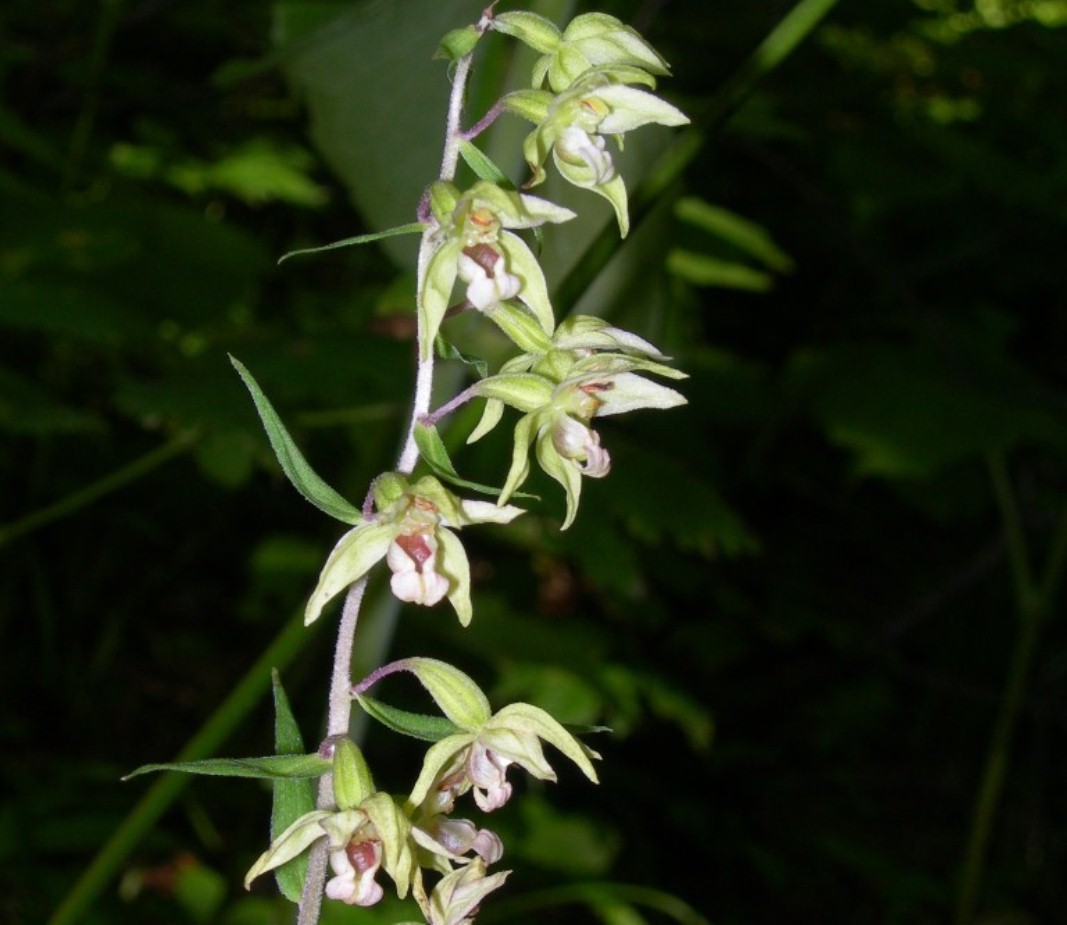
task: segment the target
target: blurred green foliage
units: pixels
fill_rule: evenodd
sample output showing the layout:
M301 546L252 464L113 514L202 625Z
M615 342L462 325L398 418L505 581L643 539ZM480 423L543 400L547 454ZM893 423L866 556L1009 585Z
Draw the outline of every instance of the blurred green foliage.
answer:
M693 116L700 133L683 180L670 182L579 304L657 342L689 372L687 409L603 425L615 470L587 487L576 526L558 534L562 505L553 485L532 483L545 501L512 528L470 535L477 619L466 633L445 612L378 608L367 652L445 656L489 684L494 697L531 699L571 722L610 724L600 788L565 773L557 788L523 783L523 799L495 818L517 872L480 921L699 921L927 923L951 918L995 718L1009 676L1022 686L992 749L1006 760L975 904L982 923L1057 922L1065 905L1067 643L1054 596L1063 567L1067 412L1062 266L1067 197L1067 4L1058 0L856 0L839 6L776 71L742 98L722 89L792 4L614 0L594 5L640 27L675 68L662 90ZM405 239L273 265L280 254L412 220L422 185L435 174L447 87L444 64L429 59L442 33L479 15L482 4L457 0L26 3L7 3L0 35L0 407L0 634L5 695L0 713L0 920L43 923L145 791L117 778L139 764L173 758L300 608L338 529L301 501L281 477L227 352L252 367L318 471L356 503L397 449L413 376L412 245ZM248 897L239 879L268 840L269 792L253 783L201 780L178 796L76 921L264 925L291 920L266 883ZM321 729L330 634L314 632L283 672L306 740ZM564 287L609 213L587 197L592 216L545 235L549 283ZM461 450L474 418L464 410L444 437L464 476L500 483L507 433ZM502 40L489 40L470 95L474 118L529 65ZM270 751L269 675L261 673L259 700L214 753L247 756ZM381 785L408 788L419 752L371 727L366 748ZM462 351L501 360L502 342L457 320L447 331ZM494 127L487 151L518 176L519 120ZM354 913L330 903L326 922L394 922L410 916L390 906ZM670 141L627 144L628 169L640 175ZM529 6L560 20L580 4L541 0ZM456 362L441 371L450 389L471 372Z

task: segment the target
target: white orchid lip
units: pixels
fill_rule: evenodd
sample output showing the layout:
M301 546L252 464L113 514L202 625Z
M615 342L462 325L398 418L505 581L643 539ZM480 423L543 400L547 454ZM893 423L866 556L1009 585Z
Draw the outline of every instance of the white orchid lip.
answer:
M594 186L604 185L615 177L615 167L612 157L606 150L605 140L599 135L591 135L581 128L573 125L565 128L556 144L556 154L565 161L577 165L584 165L591 173L589 180L583 185Z
M481 311L485 311L502 302L516 297L522 289L522 284L519 278L507 272L505 257L488 244L476 244L463 250L458 257L458 277L469 284L465 295L472 306Z

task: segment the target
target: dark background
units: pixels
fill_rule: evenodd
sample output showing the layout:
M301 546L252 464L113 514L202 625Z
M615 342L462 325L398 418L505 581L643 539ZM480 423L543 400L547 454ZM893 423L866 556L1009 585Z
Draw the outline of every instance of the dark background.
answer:
M1064 920L1066 648L1056 589L1067 551L1063 279L1067 182L1067 4L1058 0L850 0L809 31L797 21L779 33L805 39L774 72L749 55L792 7L787 2L615 2L596 6L639 26L675 68L659 89L694 117L700 135L681 178L648 165L681 136L654 126L627 138L626 178L636 199L643 175L667 178L617 259L581 306L655 341L688 372L686 409L607 420L598 429L615 462L609 479L586 483L577 524L559 535L560 492L535 478L544 501L510 530L474 528L464 534L475 576L475 623L462 632L448 610L394 609L373 585L363 665L410 653L449 658L479 679L497 703L530 699L572 722L609 724L599 788L557 759L558 786L517 782L520 797L494 818L516 873L479 920L729 923L1050 923ZM44 923L68 896L62 922L267 923L292 920L265 877L249 897L239 881L267 841L268 791L255 782L200 780L156 804L158 822L136 808L152 780L117 781L140 763L173 759L212 715L211 755L267 754L271 746L268 666L278 665L309 743L321 729L333 615L309 633L289 632L251 674L247 698L226 698L303 606L324 556L342 529L302 502L281 476L226 353L251 367L319 472L353 500L395 456L412 382L411 266L400 247L351 249L274 266L280 253L412 220L420 187L435 175L447 86L445 62L428 60L442 32L478 18L479 3L394 0L368 3L46 2L5 3L0 34L0 433L0 667L5 686L0 718L0 919ZM586 230L547 232L546 257L564 311L584 292L575 267L607 209L593 196L567 191L563 201L593 211ZM401 793L415 779L418 749L372 728L365 746L380 787ZM472 449L460 449L474 418L460 414L450 435L461 472L498 484L506 468L508 427ZM475 119L512 78L511 44L491 35L477 66L469 111ZM976 819L990 832L972 913L958 886ZM502 344L460 321L448 330L465 349L501 361ZM331 905L329 921L398 922L416 916L393 908L354 912ZM416 710L426 702L399 680L382 695ZM488 142L507 153L526 131L516 120ZM441 370L453 392L466 373L454 362ZM98 853L117 830L133 832L101 861ZM531 6L563 22L565 2Z

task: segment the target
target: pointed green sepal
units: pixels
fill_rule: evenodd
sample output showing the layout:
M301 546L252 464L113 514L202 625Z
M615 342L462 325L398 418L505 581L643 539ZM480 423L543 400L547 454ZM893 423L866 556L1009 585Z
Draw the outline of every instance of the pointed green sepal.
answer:
M546 281L539 261L521 238L509 231L502 231L499 240L499 246L508 259L508 271L518 277L523 282L517 297L527 305L547 335L551 335L555 328L555 319L548 293Z
M590 781L597 783L598 778L589 756L600 757L582 744L545 710L526 703L516 703L504 707L493 716L491 722L482 735L483 740L488 740L492 730L499 729L531 734L551 744L577 765Z
M376 830L383 846L382 866L396 885L398 898L404 899L411 888L413 876L417 869L411 843L411 823L392 797L383 792L377 792L365 799L361 808Z
M465 673L445 662L435 659L419 657L411 657L396 663L414 674L449 720L464 730L476 730L489 720L491 711L488 699L475 682Z
M557 26L546 18L535 13L524 11L509 11L495 15L491 22L491 29L515 37L541 54L554 53L561 43L561 33Z
M324 606L340 592L361 578L377 562L385 557L390 544L396 536L396 526L392 524L364 523L345 534L339 541L331 553L320 575L319 581L305 609L305 625L309 625L319 617Z

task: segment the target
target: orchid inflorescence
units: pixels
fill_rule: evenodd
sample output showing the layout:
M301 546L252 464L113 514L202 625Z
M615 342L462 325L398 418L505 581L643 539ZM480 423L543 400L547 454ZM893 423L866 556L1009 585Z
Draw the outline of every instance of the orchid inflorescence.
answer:
M362 506L355 506L315 475L249 371L233 360L252 395L282 468L301 494L326 513L350 526L329 555L305 609L305 623L319 619L328 603L345 592L330 698L329 735L317 752L304 756L280 682L276 681L278 755L228 764L224 760L147 766L134 773L162 768L271 778L275 787L274 839L248 872L245 884L272 870L285 896L300 903L300 925L317 923L322 896L360 907L375 904L384 896L383 871L401 899L411 894L429 925L469 923L483 898L503 885L510 871L488 872L503 857L503 844L495 833L453 813L468 794L482 813L500 810L514 793L506 774L514 764L540 780L557 779L541 745L547 741L596 783L592 751L541 708L518 702L493 712L485 695L470 677L452 666L431 658L407 658L384 666L351 687L350 652L368 573L383 559L391 572L391 592L402 601L432 607L447 598L464 628L473 620L470 567L457 531L483 523L506 524L524 512L513 504L530 471L530 450L545 473L564 488L565 530L577 515L583 477L603 478L612 462L593 425L598 418L644 408L668 409L686 402L678 392L647 377L685 378L653 344L598 317L573 316L557 322L539 259L521 232L574 219L575 212L515 188L471 141L501 113L514 113L534 124L522 147L531 174L525 190L543 182L549 157L564 180L610 201L622 237L629 229L626 189L605 136L622 148L624 134L649 123L675 127L688 121L680 111L651 92L669 67L636 31L607 14L580 14L562 30L536 13L489 11L476 24L448 33L441 49L456 64L441 176L428 187L414 224L340 243L359 243L409 231L422 234L418 265L418 378L407 442L395 469L376 477ZM520 352L434 412L428 403L443 321L456 310L456 290L461 292L458 310L481 312ZM490 31L511 36L539 52L530 88L507 93L474 129L464 132L458 123L474 46ZM460 480L435 425L464 402L484 399L483 415L467 442L478 440L498 425L509 407L519 412L509 467L499 490ZM377 789L361 749L347 736L352 701L393 730L432 742L409 794L399 798ZM414 675L437 705L441 716L409 714L372 699L367 691L385 676L404 672ZM464 191L453 180L461 155L480 179ZM463 499L445 485L490 491L496 501ZM319 780L318 799L313 801L307 780ZM429 890L424 873L439 877Z

